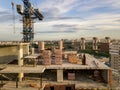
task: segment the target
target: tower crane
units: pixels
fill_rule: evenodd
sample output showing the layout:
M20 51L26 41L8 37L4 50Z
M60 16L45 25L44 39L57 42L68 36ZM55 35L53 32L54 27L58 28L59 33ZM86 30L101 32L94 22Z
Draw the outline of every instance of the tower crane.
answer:
M34 9L34 8L31 4L29 0L22 0L22 1L24 5L24 7L22 11L22 6L20 5L15 6L17 7L17 11L21 16L22 14L23 28L23 32L22 30L23 38L23 42L32 42L34 38L34 29L33 25L34 27L33 22L34 19L43 20L44 17L43 16L39 11L38 9Z

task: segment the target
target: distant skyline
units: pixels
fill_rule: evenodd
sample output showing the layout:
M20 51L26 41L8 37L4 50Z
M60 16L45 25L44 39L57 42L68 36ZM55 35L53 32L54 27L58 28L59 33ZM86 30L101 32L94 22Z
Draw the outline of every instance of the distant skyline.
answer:
M34 40L49 40L70 39L74 39L82 37L94 37L103 38L108 36L114 39L120 39L120 1L118 0L30 0L30 1L33 5L35 8L39 8L40 12L44 15L44 20L42 21L35 20L34 31L35 33ZM15 6L15 18L16 16L15 23L15 32L13 29L13 19L11 2L13 1L15 5L19 4L23 5L22 0L0 0L0 41L3 40L22 40L22 33L21 35L22 29L22 22L20 21L22 18L17 12Z

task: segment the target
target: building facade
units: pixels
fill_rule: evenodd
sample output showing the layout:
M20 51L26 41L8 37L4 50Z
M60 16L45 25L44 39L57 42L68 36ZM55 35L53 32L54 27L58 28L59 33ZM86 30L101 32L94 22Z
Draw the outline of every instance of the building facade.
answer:
M118 43L112 43L114 44L110 45L110 51L109 49L110 56L110 60L111 68L113 69L114 73L114 77L113 77L118 84L120 84L120 42L116 42Z

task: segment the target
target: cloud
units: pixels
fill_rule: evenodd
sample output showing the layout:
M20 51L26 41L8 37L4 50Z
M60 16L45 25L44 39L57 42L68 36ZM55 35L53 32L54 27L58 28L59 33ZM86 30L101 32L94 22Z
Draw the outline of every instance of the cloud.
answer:
M11 12L7 9L0 7L0 16L3 15L11 14L9 13Z
M0 11L0 16L3 15L9 14L9 12L5 11Z
M91 11L98 8L98 9L100 8L103 9L101 8L105 9L109 9L113 10L114 8L115 11L119 9L120 9L120 2L117 0L98 0L100 1L96 0L88 0L90 1L86 0L82 2L80 6L80 7L77 8L77 11L85 11L83 12L88 11L86 12Z
M56 34L59 35L61 36L59 37L69 37L69 38L74 36L75 37L84 35L92 36L100 34L104 34L104 32L112 31L114 30L117 34L120 29L120 4L119 0L38 0L40 3L37 4L40 10L40 11L44 16L44 17L43 21L39 21L37 20L34 27L35 32L40 34L41 35L37 35L37 38L41 37L44 38L49 38L46 36L51 35L50 37L53 39L53 38L57 38ZM0 9L0 24L1 22L0 28L4 29L2 32L2 33L7 31L9 28L9 31L13 31L12 25L12 21L13 19L11 11L1 8ZM18 18L21 19L23 19L19 17L21 16L17 14L16 19L17 20L16 23L17 34L21 34L19 33L22 32L22 21L20 25L20 21L19 23ZM3 26L6 25L6 27ZM110 32L109 35L111 35ZM99 35L101 36L103 35Z
M11 11L8 9L0 8L0 23L6 23L14 21L13 20L13 14L11 9ZM15 16L15 20L16 20L20 17L17 15L16 16L16 12L14 18Z
M4 15L0 16L0 23L7 22L12 20L12 15Z
M46 0L42 3L40 3L38 7L39 7L42 12L44 12L44 15L47 17L52 17L50 16L54 17L59 16L61 17L61 15L66 13L70 11L78 5L77 1L78 3L78 0L69 0L71 1L67 0Z
M61 19L50 21L42 22L36 27L40 26L38 27L40 28L44 26L45 28L47 25L47 28L42 30L46 30L46 32L40 32L43 33L62 33L60 32L64 33L69 32L67 33L71 32L70 33L72 32L73 34L80 33L82 31L96 31L100 30L98 31L109 30L119 30L120 28L120 22L116 22L117 19L118 21L120 16L119 14L114 14L110 13L106 14L96 14L93 16L88 16L90 17L84 20L78 19ZM52 31L54 30L60 30L58 31Z
M115 22L120 22L120 19L116 19L118 20L115 20Z
M41 12L46 12L42 15L45 15L44 22L47 26L51 26L54 29L61 28L65 28L67 27L63 25L66 24L70 27L72 27L73 24L77 25L77 27L75 27L73 26L73 29L92 30L100 30L105 29L103 30L116 29L114 30L119 29L119 26L116 26L119 24L118 21L116 23L115 21L119 19L115 17L117 16L117 14L119 18L120 17L118 12L120 8L119 4L120 2L117 0L84 0L69 0L71 1L65 0L45 0L43 3L39 4L39 8L43 11ZM113 26L114 27L109 27L109 26ZM73 14L74 13L76 14Z
M61 28L61 27L65 28L76 27L78 25L74 24L72 25L62 24L57 24L52 26L56 28Z
M0 18L0 23L4 23L13 22L14 18L13 20L13 15L9 13L8 13L4 15L1 15ZM15 23L17 21L18 24L20 22L17 20L21 20L20 19L19 15L15 15L14 17L15 19Z
M58 33L74 33L76 31L72 30L68 30L70 31L66 30L64 31L40 31L36 33L45 33L49 34Z

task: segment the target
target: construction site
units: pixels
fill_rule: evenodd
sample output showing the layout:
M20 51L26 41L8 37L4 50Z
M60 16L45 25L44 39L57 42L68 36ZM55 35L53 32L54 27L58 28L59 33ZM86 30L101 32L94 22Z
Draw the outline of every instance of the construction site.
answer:
M17 58L6 64L7 63L1 63L0 66L0 79L1 81L0 86L0 90L111 90L111 88L113 84L112 75L112 69L92 56L88 54L82 53L77 53L77 51L65 51L63 50L64 46L62 40L58 41L58 46L57 48L53 46L54 47L50 50L46 50L44 41L39 41L38 43L38 47L36 50L33 46L34 32L33 23L34 25L34 19L43 20L44 16L40 13L38 9L34 9L34 8L29 1L30 0L22 0L22 1L24 5L24 10L22 10L22 6L20 5L16 5L18 14L22 16L23 27L23 31L22 32L23 36L22 41L14 44L14 43L10 44L8 43L9 46L17 46L16 55L17 53ZM81 48L85 50L84 38L82 38L83 43L81 43ZM94 43L94 47L92 47L96 50L97 48L96 41ZM11 3L13 8L14 10L14 2ZM93 39L96 40L96 38Z
M26 88L31 88L31 90L36 90L36 88L42 90L104 90L110 90L110 86L112 85L112 72L110 68L96 59L94 57L87 54L79 54L75 51L62 51L63 47L63 45L62 41L59 41L59 49L55 49L54 47L53 51L47 50L45 50L44 42L39 42L38 54L35 51L33 47L30 54L29 50L29 44L27 43L20 43L18 46L18 61L15 61L10 63L6 65L1 64L0 77L1 75L1 87L3 84L3 89L6 90L22 90L26 90ZM24 56L24 52L23 47L24 45L28 47L28 48L26 48L28 52L28 55Z

